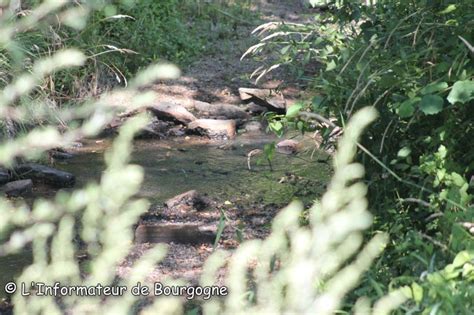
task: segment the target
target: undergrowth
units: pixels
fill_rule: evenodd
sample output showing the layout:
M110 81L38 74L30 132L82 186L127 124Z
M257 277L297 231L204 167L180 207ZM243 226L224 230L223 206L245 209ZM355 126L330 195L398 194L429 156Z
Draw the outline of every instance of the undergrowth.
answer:
M367 187L360 179L364 177L364 167L353 160L358 150L358 142L364 129L378 117L374 108L362 108L348 123L334 159L335 172L325 195L309 209L309 224L302 226L300 220L304 207L300 202L294 202L280 212L272 224L272 232L266 239L245 241L233 252L216 250L206 263L199 285L206 287L218 284L220 269L225 268L224 284L228 286L228 295L207 300L194 300L198 307L189 313L220 314L278 314L301 313L333 314L342 308L345 296L354 290L361 278L387 244L387 233L379 232L365 239L362 233L372 225L372 216L368 210ZM105 153L106 168L99 181L71 191L61 191L51 200L37 199L31 206L22 200L0 199L0 256L10 255L31 249L33 260L15 280L21 289L35 287L38 282L54 286L56 282L64 286L124 286L130 289L139 283L148 287L147 277L165 255L165 246L159 245L149 250L131 266L124 277L117 277L117 269L133 247L133 228L142 213L147 212L148 202L136 196L145 175L141 167L129 163L134 134L149 121L143 113L125 122L110 150ZM113 118L118 109L112 101L114 93L139 91L155 80L176 79L179 72L174 66L154 64L138 72L125 88L97 100L88 99L68 108L57 107L57 115L72 127L61 132L56 125L35 126L23 135L16 134L0 143L0 164L8 167L15 164L18 158L33 159L45 151L83 138L96 136ZM174 296L147 297L128 293L119 296L63 294L55 295L22 294L22 290L18 290L10 297L16 314L179 314L185 312L187 305L182 297ZM76 48L57 49L46 56L33 56L27 71L21 66L5 80L5 85L0 91L0 120L42 119L45 113L28 111L30 106L18 100L36 95L38 86L47 85L50 76L60 71L67 76L72 67L82 67L89 61L88 54ZM45 1L22 19L13 19L0 24L0 45L11 52L20 32L30 33L42 20L43 26L67 23L77 8L67 2ZM399 288L370 299L362 298L350 306L356 314L388 314L410 295ZM139 108L147 105L156 97L152 92L137 93L131 104ZM169 285L184 285L184 280L165 279L163 283ZM76 16L77 30L82 30L87 25L78 23L87 16ZM455 262L456 269L462 261L464 267L465 255ZM93 1L86 11L96 9Z
M474 219L473 195L474 191L474 152L471 143L474 136L474 121L472 113L474 102L474 60L473 1L440 1L402 2L378 1L373 5L364 5L357 1L328 1L327 12L315 16L313 22L303 24L281 23L267 23L254 30L262 41L249 49L246 55L257 55L278 62L265 64L253 74L260 81L276 67L285 67L293 72L308 88L311 98L294 106L284 115L270 115L270 128L281 135L286 128L296 128L303 132L319 130L327 142L334 134L336 125L343 127L359 108L370 105L380 112L380 119L370 127L358 146L362 150L359 159L367 169L366 182L369 188L369 198L375 221L373 232L387 231L391 238L390 245L357 290L358 294L374 296L394 287L412 285L413 300L402 308L407 312L454 314L470 314L473 299L472 252L474 245L471 226ZM330 123L324 116L338 119Z
M229 2L192 0L140 1L123 1L114 2L104 1L89 1L86 6L73 2L67 4L71 11L62 24L53 24L49 21L42 21L34 28L15 33L13 42L10 47L4 46L0 51L0 87L4 87L18 71L31 71L33 60L49 56L62 49L73 47L81 49L86 55L87 59L83 66L73 70L53 72L35 89L35 93L21 100L27 103L42 103L48 99L48 109L52 115L47 122L57 122L57 116L53 113L62 106L74 106L77 102L89 97L95 97L114 87L124 87L135 74L149 64L159 62L171 62L183 68L204 54L213 54L214 46L233 38L238 25L252 24L257 15L249 10L251 1L233 1ZM22 10L15 13L17 18L27 20L32 8L41 1L22 1ZM44 121L35 121L30 124L38 124ZM8 19L6 14L2 19Z

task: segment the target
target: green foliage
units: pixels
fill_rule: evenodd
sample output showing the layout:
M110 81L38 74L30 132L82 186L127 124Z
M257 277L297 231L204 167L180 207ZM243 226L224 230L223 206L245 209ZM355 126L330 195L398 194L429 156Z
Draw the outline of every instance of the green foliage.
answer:
M358 292L374 294L395 285L401 285L416 279L424 272L433 273L444 268L459 251L471 249L474 236L459 226L463 222L470 222L474 219L473 190L469 183L474 173L474 150L471 144L474 137L473 103L474 63L472 56L474 6L472 1L458 0L447 3L443 1L400 2L378 1L373 5L364 5L357 1L329 1L328 12L315 17L313 22L303 24L277 23L263 25L256 30L262 41L248 50L248 54L258 55L265 65L258 73L258 80L276 66L286 66L308 85L309 90L316 95L307 107L314 114L336 116L341 127L357 109L368 105L379 109L380 118L369 130L359 146L366 154L359 157L368 171L366 177L370 191L369 195L376 222L374 232L381 229L390 233L392 242L385 254L378 263L373 277L366 280ZM418 303L421 312L464 313L473 297L472 278L459 277L456 287L468 288L447 303L453 307L435 306L439 297L435 294L421 296L420 286L415 285L413 297ZM334 129L316 118L316 124L306 121L305 125L309 130L319 129L324 137ZM302 118L291 111L288 125L283 123L279 130L283 130ZM440 285L447 295L451 284L446 281ZM276 63L270 63L276 57Z
M335 158L335 173L327 192L309 211L309 224L301 227L300 220L304 207L297 201L280 212L273 223L272 232L265 240L244 241L234 253L216 251L207 261L201 282L204 286L214 284L221 266L229 269L225 281L229 288L229 295L224 298L196 302L200 306L192 311L208 314L230 314L307 313L332 314L340 309L344 296L354 288L363 274L387 244L387 234L377 233L364 244L363 231L371 226L373 216L367 211L366 186L360 179L364 176L364 167L353 160L363 129L377 117L374 108L363 108L349 121ZM146 276L164 256L165 246L157 246L149 250L131 266L128 274L121 278L117 276L117 268L132 248L132 229L141 214L147 210L149 203L136 197L144 176L142 167L130 164L133 135L148 122L146 116L138 115L125 124L105 157L107 167L98 183L90 183L83 188L72 191L61 191L51 200L38 199L31 206L21 200L0 199L0 255L10 255L31 248L33 261L16 280L20 283L42 282L51 285L59 281L62 286L124 286L128 288L138 283L146 284ZM141 71L129 83L128 88L111 92L99 99L80 102L71 108L59 108L57 115L72 127L60 133L55 125L36 126L29 132L3 140L0 144L0 164L11 165L18 159L33 159L46 150L86 137L96 136L113 117L117 109L112 97L125 91L137 95L130 102L138 108L153 100L154 94L138 92L155 80L176 78L179 72L174 66L152 65ZM14 312L20 314L131 314L179 314L186 309L182 298L170 296L146 300L128 293L120 297L106 296L55 296L23 295L19 289L13 296ZM84 65L89 59L81 49L58 49L47 56L31 55L31 66L26 69L21 64L9 63L15 71L0 91L0 120L42 118L43 113L29 112L24 102L18 100L36 93L36 88L44 84L53 73L61 70L65 76L70 75L70 68ZM0 45L3 50L14 45L22 32L33 32L33 28L51 23L66 24L79 8L66 2L46 1L23 18L0 23ZM355 313L372 314L388 314L407 298L398 290L393 290L390 294L377 300L373 307L367 299L360 300L354 307ZM112 7L103 7L94 2L82 2L83 16L73 23L79 28L86 27L85 19L90 10L114 11ZM164 284L184 284L182 280L167 280Z
M473 99L474 99L474 82L471 80L467 81L457 81L453 86L452 90L448 96L448 101L452 104L459 103L457 102L464 104L468 102Z
M146 0L121 3L113 7L107 6L101 11L92 16L92 25L98 24L92 30L92 37L101 37L96 34L104 34L108 43L117 47L125 48L134 52L125 56L115 55L115 62L129 74L134 74L136 70L151 62L166 60L182 66L188 65L195 58L204 54L212 53L213 45L232 37L239 23L251 23L240 18L256 18L248 9L249 1L242 1L218 2L214 1L164 0L158 1ZM109 20L109 23L102 23L103 20ZM120 15L124 17L117 19Z
M462 251L457 254L452 263L448 265L440 271L423 276L422 281L412 283L411 287L406 286L402 289L406 295L412 298L416 305L413 305L410 311L415 312L422 310L421 314L452 314L456 313L469 314L472 310L474 306L472 299L466 298L472 295L472 283L474 280L474 252Z
M257 160L257 165L261 165L265 163L268 163L271 169L271 162L273 159L275 155L276 151L276 146L275 142L273 142L264 145L263 154L264 155Z
M199 1L175 0L146 1L122 0L120 1L89 1L87 6L82 6L77 2L67 3L70 9L69 16L61 17L64 23L54 24L42 20L35 28L27 29L23 32L13 32L14 46L8 47L4 46L0 51L0 87L4 87L8 82L8 77L21 70L31 71L33 60L51 55L60 50L74 47L82 50L86 58L84 64L75 70L55 71L38 87L33 95L20 100L30 104L39 98L49 100L51 105L40 110L50 110L50 120L57 120L57 108L66 105L74 105L76 101L92 96L96 96L113 87L127 85L130 78L150 63L163 62L171 62L185 66L202 54L212 52L213 45L228 38L232 37L236 23L241 23L240 16L256 17L248 14L247 5L241 2L225 4L210 3ZM28 15L28 9L39 3L35 1L24 1L22 7L27 9L22 13ZM45 122L41 120L30 123L35 124ZM219 30L213 30L218 26Z
M420 108L423 113L427 115L433 115L438 113L442 111L444 102L443 98L441 96L428 94L428 95L423 96L422 100L421 98Z
M115 56L115 60L125 63L122 68L126 69L128 74L133 74L138 69L151 62L166 60L181 64L189 60L203 51L203 39L193 28L189 21L191 17L187 15L186 4L178 0L157 1L147 0L145 1L137 1L132 4L128 3L119 4L111 10L108 5L100 12L98 12L91 17L91 27L87 36L93 38L100 38L106 34L107 45L129 49L135 53L124 56ZM116 19L117 14L124 16L124 18Z

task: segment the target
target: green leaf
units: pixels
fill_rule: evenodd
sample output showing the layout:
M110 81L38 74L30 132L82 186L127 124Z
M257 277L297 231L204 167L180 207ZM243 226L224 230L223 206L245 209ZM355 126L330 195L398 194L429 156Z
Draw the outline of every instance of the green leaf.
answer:
M402 118L406 118L410 117L414 114L415 108L415 104L419 102L420 98L416 97L417 98L412 98L407 100L402 103L398 109L398 115Z
M305 125L303 121L299 120L301 121L298 121L296 127L297 125L297 129L301 132L304 132Z
M445 25L454 26L458 26L459 24L458 20L454 19L450 19L446 21L445 24Z
M444 145L440 145L440 148L439 146L437 154L440 159L445 159L447 155L447 149Z
M273 121L275 122L271 122L269 126L271 130L277 133L278 133L282 130L283 126L283 124L279 121Z
M455 268L453 264L450 264L446 266L443 271L443 277L447 280L449 280L457 278L461 272L459 269Z
M299 113L303 106L302 104L294 104L294 105L288 108L286 113L286 117L289 118L293 118L297 116L298 116Z
M283 47L280 52L282 55L285 55L291 47L291 45L286 45L288 46Z
M414 282L413 284L412 282L412 288L413 298L415 301L415 302L419 303L422 301L423 297L423 288L418 284Z
M454 84L452 89L447 98L448 101L452 104L459 102L463 104L473 99L474 97L474 81L468 80L464 80L466 81L458 81Z
M397 156L401 158L405 158L409 156L411 153L411 149L408 147L404 147L398 151Z
M442 15L447 14L455 10L456 10L456 5L452 4L449 5L443 10L438 13Z
M244 234L243 232L245 228L243 221L239 221L236 231L237 242L242 243L244 240Z
M326 71L331 71L335 69L336 68L336 64L334 60L332 60L327 64Z
M448 84L445 82L439 82L435 83L431 83L421 89L420 93L423 95L431 94L442 91L448 88Z
M454 259L453 264L454 267L460 267L466 263L471 261L474 259L474 255L473 254L468 252L469 251L461 251L463 252L458 253Z
M421 101L420 108L423 113L427 115L431 115L436 114L442 111L444 102L443 98L437 95L433 95L432 94L423 96Z
M215 249L217 246L220 240L226 224L226 216L223 210L221 210L221 213L218 225L216 236L213 247Z
M451 178L456 186L461 187L466 183L466 180L459 174L455 172L452 172L451 174Z
M413 296L411 288L408 286L404 286L400 288L400 292L408 298L411 299Z
M442 181L444 178L446 174L446 169L442 168L444 169L438 169L436 172L436 178L440 181Z
M273 143L265 144L264 147L264 153L265 157L269 160L272 160L274 156L276 151L276 147L275 142L271 142Z
M318 95L314 97L312 101L312 106L314 110L316 110L320 108L324 100L324 98L322 96Z

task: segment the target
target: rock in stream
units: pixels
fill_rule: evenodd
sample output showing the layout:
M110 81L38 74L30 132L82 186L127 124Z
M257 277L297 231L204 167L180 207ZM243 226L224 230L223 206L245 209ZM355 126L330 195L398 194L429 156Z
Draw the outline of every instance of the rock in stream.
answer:
M5 194L6 196L11 197L17 197L27 195L31 193L32 191L33 183L31 179L27 179L23 180L19 180L10 182L4 185L1 189Z
M191 122L196 120L196 117L192 114L184 107L176 104L165 102L161 102L147 108L159 119L166 121L172 121L184 124L187 124Z
M194 103L195 111L201 116L213 118L236 119L245 119L249 116L247 112L242 108L236 105L219 103L217 104L212 104L205 102L197 101Z
M11 177L8 171L5 169L0 168L0 185L4 184L9 182Z
M31 179L34 181L42 182L50 185L57 188L61 188L70 187L74 186L75 182L75 177L73 174L50 167L34 163L29 163L27 164L22 164L15 167L14 170L15 177L19 179Z
M191 244L214 243L216 236L215 232L212 228L192 223L156 223L152 224L143 224L138 226L135 232L135 243L168 243Z
M222 139L233 139L236 134L236 124L235 120L225 120L203 119L198 119L188 124L188 130L198 134L207 136L211 138Z

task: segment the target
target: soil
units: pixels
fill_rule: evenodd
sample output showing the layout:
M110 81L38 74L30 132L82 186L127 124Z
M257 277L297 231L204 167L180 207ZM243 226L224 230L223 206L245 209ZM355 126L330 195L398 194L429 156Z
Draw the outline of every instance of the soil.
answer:
M286 0L271 0L261 4L255 8L261 15L261 21L250 26L246 24L237 25L232 38L222 40L212 44L210 52L191 65L185 70L184 74L179 80L163 82L154 86L153 90L157 92L162 100L177 103L184 105L188 104L193 100L202 101L212 103L240 104L238 87L253 87L275 89L281 90L287 100L288 104L301 97L301 91L292 77L281 68L270 74L256 86L255 81L249 78L253 71L263 64L249 57L240 60L247 49L258 42L257 37L250 35L254 28L263 23L273 21L283 21L300 22L306 19L303 15L309 13L307 9L297 1Z

